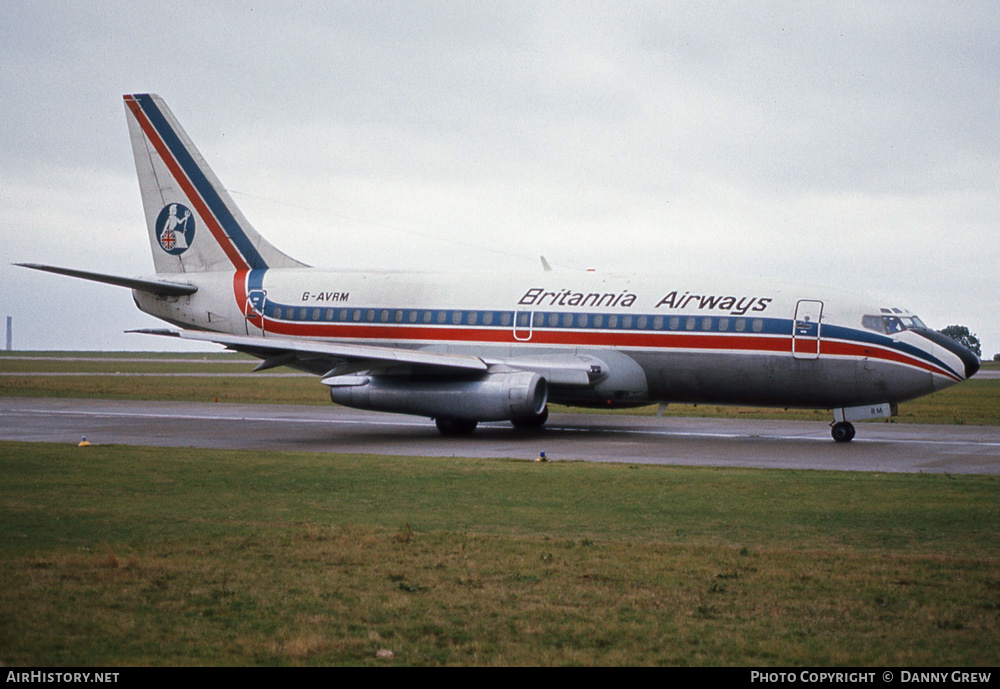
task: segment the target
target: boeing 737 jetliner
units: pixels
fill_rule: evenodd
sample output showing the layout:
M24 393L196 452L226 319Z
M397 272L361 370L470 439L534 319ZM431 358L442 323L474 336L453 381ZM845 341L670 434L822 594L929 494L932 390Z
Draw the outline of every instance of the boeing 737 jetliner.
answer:
M585 407L613 408L675 402L832 409L832 436L839 442L853 439L853 421L894 415L898 404L971 378L981 363L972 352L933 330L899 304L844 291L784 283L689 276L668 272L644 276L620 276L589 272L540 271L523 274L334 271L312 268L278 251L250 225L160 97L144 94L123 97L156 275L134 278L33 264L28 267L131 288L137 307L179 328L147 332L215 343L262 359L255 371L285 365L320 376L334 402L352 407L432 417L443 434L470 434L480 421L510 420L517 427L538 427L546 422L549 402Z

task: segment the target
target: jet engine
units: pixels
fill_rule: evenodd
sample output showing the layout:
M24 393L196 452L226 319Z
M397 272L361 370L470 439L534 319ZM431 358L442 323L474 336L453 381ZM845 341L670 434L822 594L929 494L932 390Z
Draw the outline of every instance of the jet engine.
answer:
M397 376L344 376L328 378L322 382L330 386L331 401L345 406L364 409L418 415L439 419L451 419L473 421L496 421L528 418L540 415L545 408L548 396L547 380L537 373L528 371L509 371L485 374L482 378L468 379L426 379Z

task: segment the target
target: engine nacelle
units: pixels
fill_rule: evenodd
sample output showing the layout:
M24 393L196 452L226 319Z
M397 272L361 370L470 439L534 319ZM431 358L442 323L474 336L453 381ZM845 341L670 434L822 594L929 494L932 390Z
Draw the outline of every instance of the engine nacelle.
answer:
M448 418L475 421L494 421L518 419L536 416L541 413L547 403L548 387L546 379L536 373L528 371L514 371L488 374L475 380L423 380L416 378L385 376L348 376L332 378L322 381L330 387L331 401L345 406L364 409L417 415L435 418Z

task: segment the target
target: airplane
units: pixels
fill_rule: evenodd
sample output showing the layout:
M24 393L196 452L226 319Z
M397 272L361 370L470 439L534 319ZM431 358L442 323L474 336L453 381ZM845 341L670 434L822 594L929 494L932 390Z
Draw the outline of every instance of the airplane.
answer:
M899 403L949 387L973 376L981 364L976 354L929 327L912 312L892 302L848 291L766 280L682 275L668 271L646 276L551 270L543 257L543 270L519 274L478 272L452 273L317 269L284 254L262 237L243 215L161 97L153 94L123 96L156 275L129 277L30 263L19 266L130 288L137 308L178 328L135 331L218 344L262 359L254 371L286 366L318 375L335 403L350 407L430 417L443 435L467 435L483 421L508 421L518 428L539 428L547 421L549 403L589 408L627 408L659 403L693 403L832 410L832 439L848 443L855 435L853 421L894 416Z

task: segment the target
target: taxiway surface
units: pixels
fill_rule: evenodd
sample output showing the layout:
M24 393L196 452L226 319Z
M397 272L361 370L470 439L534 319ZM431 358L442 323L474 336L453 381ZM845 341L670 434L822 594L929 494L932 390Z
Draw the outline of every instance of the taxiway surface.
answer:
M578 413L553 415L542 432L519 432L506 423L484 424L470 437L442 438L430 420L414 417L361 411L332 406L250 405L27 398L0 398L0 439L76 443L85 435L91 443L212 448L278 450L392 455L535 459L543 450L552 461L571 460L736 467L755 467L868 471L1000 474L1000 429L994 427L860 423L856 439L847 445L832 442L827 424L819 422L741 420L635 416Z

